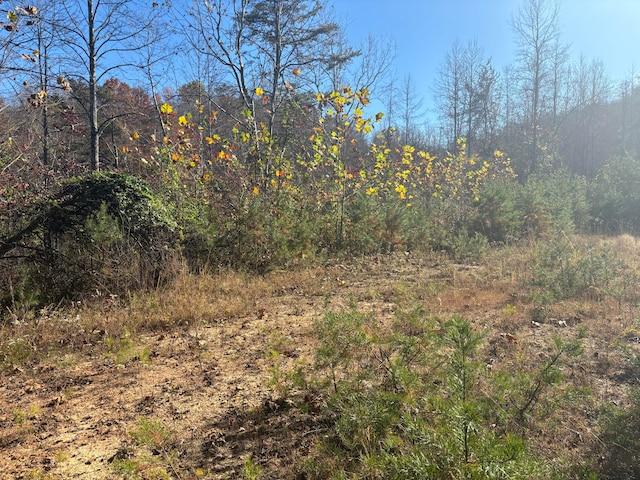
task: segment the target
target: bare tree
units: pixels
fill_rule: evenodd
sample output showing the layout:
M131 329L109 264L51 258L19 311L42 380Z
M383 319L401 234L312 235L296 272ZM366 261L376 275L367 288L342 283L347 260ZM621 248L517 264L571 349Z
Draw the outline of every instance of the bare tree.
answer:
M463 136L463 126L464 113L462 108L464 91L464 48L459 40L456 40L446 54L445 59L439 71L435 86L434 96L436 104L438 108L441 121L446 132L447 142L450 146L454 146L457 139Z
M454 148L455 142L464 136L467 140L467 152L470 154L477 150L490 148L497 131L499 106L498 95L498 75L491 65L491 60L484 57L482 49L474 39L463 46L458 40L453 44L445 59L436 82L435 97L441 119L447 132L449 148ZM480 140L477 149L475 143Z
M28 33L31 28L36 22L39 16L40 11L38 7L30 5L25 7L19 6L9 10L4 8L0 8L0 14L8 20L5 22L0 20L0 74L7 71L16 72L31 72L32 68L21 66L16 62L20 54L20 50L30 37Z
M467 153L471 155L475 146L476 129L481 113L480 91L479 78L484 61L482 49L475 39L468 42L463 51L462 58L462 76L463 80L462 99L461 110L462 108L464 135L467 141Z
M554 55L554 47L558 44L560 33L558 18L560 5L558 0L525 0L517 15L512 19L511 24L515 37L518 71L524 98L529 99L526 109L531 137L531 147L526 168L527 174L535 171L538 166L538 158L540 119L543 111L543 90L549 86L553 69Z
M56 81L56 76L53 72L57 65L58 49L62 39L52 27L49 20L54 14L52 10L52 2L45 0L37 0L28 7L15 7L12 11L3 11L10 23L0 22L5 37L1 40L3 48L0 58L0 71L10 72L11 76L5 79L4 86L10 88L3 93L12 92L23 110L19 118L27 124L23 127L23 139L29 138L29 144L41 147L24 149L24 159L38 159L45 165L50 165L52 161L52 136L50 130L52 113L60 102L58 94L67 86L64 80ZM14 124L21 123L15 120Z
M51 128L54 113L62 103L62 98L69 90L69 84L63 76L55 75L61 66L60 53L60 45L65 43L65 38L55 26L61 22L59 13L52 2L44 0L35 4L37 12L31 19L29 29L21 31L18 36L19 40L19 57L22 63L31 66L18 78L22 81L27 97L25 103L26 108L38 111L40 131L32 127L32 131L37 132L41 148L41 160L44 165L51 165L54 161L54 149Z
M386 107L385 122L386 139L389 144L391 140L392 128L394 124L398 90L396 86L396 79L391 76L391 68L395 55L395 45L391 39L380 39L370 35L363 39L356 50L348 46L348 41L344 32L341 30L332 36L326 46L329 57L340 61L331 61L325 64L321 64L314 81L314 88L318 91L339 91L348 86L357 91L368 91L370 100L378 100Z
M515 74L513 64L507 64L502 71L501 80L499 85L500 93L502 116L502 130L503 144L510 144L511 142L513 127L516 122L516 116L514 103L515 89Z
M161 78L169 78L170 72L174 71L175 58L179 53L176 46L171 44L167 39L167 35L162 35L161 30L164 26L160 24L149 24L147 30L142 34L147 37L140 42L142 46L140 51L141 57L140 67L144 74L153 106L155 122L158 130L161 131L162 137L166 136L168 132L162 118L159 88L160 88Z
M196 0L193 5L190 16L183 20L183 29L191 46L203 54L211 57L226 70L230 83L234 84L245 107L255 114L254 87L259 87L265 92L268 129L272 133L278 111L291 88L313 83L315 70L319 67L329 71L354 56L355 52L343 46L339 52L330 48L334 36L340 36L340 26L322 15L323 7L318 0L241 0L204 2Z
M582 55L569 71L570 89L574 94L572 100L572 108L563 120L560 126L561 148L566 163L571 166L572 170L583 175L594 175L596 171L616 147L609 141L616 137L615 133L618 120L612 117L608 103L611 90L609 80L605 73L602 61L598 60L588 60Z
M281 124L279 120L283 108L289 105L297 94L311 89L316 84L321 72L335 72L341 65L354 57L358 53L343 46L337 51L335 47L334 36L340 36L340 27L323 13L322 4L317 0L215 0L208 2L195 0L189 16L181 20L185 34L190 45L199 52L214 59L226 73L226 81L234 86L241 101L253 121L249 122L256 134L255 152L263 174L267 173L270 167L268 159L262 158L262 148L257 141L259 125L258 116L263 119L270 138L276 138ZM255 101L257 91L262 100L259 105Z
M396 132L396 107L399 102L399 91L396 78L392 78L391 69L395 55L395 43L389 38L379 38L369 35L360 42L357 49L349 47L349 41L342 29L327 43L327 51L332 58L343 61L334 61L321 65L317 72L313 87L317 92L340 91L347 87L353 91L365 92L367 99L375 104L380 103L385 106L384 121L384 131L386 144L397 142L398 138L394 136ZM343 128L343 122L339 116L335 116L326 124L337 130ZM354 102L349 105L345 105L342 114L349 116L357 108L362 108L361 104ZM362 146L368 142L363 134L357 134L352 128L349 134L355 136L351 140L356 141Z
M195 0L188 16L179 19L188 42L193 49L202 55L209 56L226 70L226 81L234 85L245 108L254 111L253 95L250 90L250 67L249 63L251 46L247 41L247 23L246 19L249 10L250 0L233 0L229 1L217 0L206 2Z
M259 0L254 3L246 18L248 38L259 53L254 59L260 84L264 85L267 95L268 131L273 134L276 115L287 96L288 84L299 88L310 71L318 65L327 65L330 69L344 62L351 56L350 51L343 51L339 54L326 55L325 48L331 37L340 31L339 25L321 16L322 6L318 0Z
M417 92L416 86L411 76L409 74L403 78L400 89L400 102L401 140L402 144L410 144L415 146L421 136L416 123L424 114L423 108L424 100L422 96Z
M489 155L495 150L496 146L495 144L498 130L498 125L500 113L500 100L498 88L499 80L499 75L491 64L491 60L489 59L479 67L477 75L477 82L471 110L473 114L474 138L477 144L476 149L481 155Z
M68 54L65 62L69 65L66 76L87 85L88 93L87 100L77 97L87 117L90 131L90 165L92 170L96 171L100 169L100 135L113 119L99 120L98 86L102 82L117 73L122 74L128 69L138 69L145 64L143 55L149 42L155 40L148 37L149 30L159 19L163 6L158 3L151 4L136 0L73 0L64 2L55 2L65 18L55 26L66 34L65 48Z
M625 79L620 82L619 89L619 100L621 104L621 132L620 130L622 154L632 147L637 148L637 143L631 140L638 137L633 135L634 130L640 123L637 118L637 109L634 107L638 97L638 77L634 66L628 73Z
M554 132L556 131L560 117L568 112L569 108L567 100L568 98L567 90L569 86L567 82L568 76L569 46L556 41L552 48L551 72L552 100L551 112Z

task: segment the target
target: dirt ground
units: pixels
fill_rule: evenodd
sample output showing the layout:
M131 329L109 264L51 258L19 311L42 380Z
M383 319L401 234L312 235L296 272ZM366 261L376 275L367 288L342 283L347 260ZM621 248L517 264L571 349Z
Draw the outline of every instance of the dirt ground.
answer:
M305 411L291 407L289 398L284 401L273 381L274 350L280 352L276 362L284 370L300 364L314 364L313 323L329 310L345 309L353 303L379 317L390 317L406 302L417 302L437 315L460 313L478 328L487 329L487 339L501 359L517 349L541 356L555 334L570 336L581 326L595 334L589 336L576 375L582 375L600 401L623 403L625 386L637 380L627 378L618 352L612 346L637 318L637 311L602 299L562 306L558 318L548 318L544 323L532 321L532 309L515 283L495 272L495 267L454 265L435 256L415 257L404 253L345 265L336 264L295 273L275 272L260 280L273 286L254 296L244 314L215 317L137 335L129 354L105 353L105 332L98 332L74 351L46 358L34 365L12 368L0 377L0 479L55 478L115 479L127 476L113 467L120 460L137 458L140 478L160 478L158 465L173 478L241 478L247 457L262 467L262 478L295 478L296 467L313 450L314 440L328 428L320 402ZM146 452L130 433L140 428L141 418L160 421L172 434ZM587 421L574 427L581 442L588 442L590 426ZM212 302L226 301L219 294ZM638 347L630 338L629 348Z

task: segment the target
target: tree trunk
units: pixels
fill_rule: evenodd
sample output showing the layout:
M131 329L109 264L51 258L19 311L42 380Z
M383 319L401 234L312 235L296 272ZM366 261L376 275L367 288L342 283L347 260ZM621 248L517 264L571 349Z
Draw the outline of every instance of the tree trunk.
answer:
M96 52L95 27L95 13L93 0L88 0L88 9L87 13L88 25L88 42L89 64L89 99L90 143L90 166L92 171L100 171L99 146L98 105L97 106Z

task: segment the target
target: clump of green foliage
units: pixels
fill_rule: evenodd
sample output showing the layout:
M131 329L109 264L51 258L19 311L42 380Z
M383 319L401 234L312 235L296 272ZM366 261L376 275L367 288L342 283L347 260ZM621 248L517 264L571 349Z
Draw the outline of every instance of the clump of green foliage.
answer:
M122 294L132 289L156 285L168 270L178 235L178 226L171 212L145 182L139 178L123 173L94 173L89 175L72 179L53 189L48 196L22 211L12 224L13 228L0 239L0 261L6 265L10 274L3 279L10 287L11 297L3 299L4 303L28 302L42 305L68 299L77 299L89 294Z
M384 325L371 316L352 310L328 314L317 325L320 346L317 352L317 367L326 374L332 392L327 401L329 414L333 421L331 431L320 443L315 455L303 466L309 478L383 478L396 479L503 478L540 479L561 476L564 467L550 464L529 446L529 427L539 415L547 415L559 402L548 402L565 382L561 370L566 359L581 354L580 339L567 341L556 339L552 356L516 376L512 372L489 369L481 356L485 336L474 329L468 321L455 315L446 320L427 316L420 309L400 313L392 326Z
M615 157L602 169L592 183L589 196L590 212L594 220L594 226L598 232L609 234L631 233L636 234L640 233L640 220L637 213L640 208L640 193L637 186L640 181L640 161L629 154Z
M523 239L534 239L563 232L567 234L585 230L590 222L589 205L587 199L587 184L585 180L562 170L530 176L524 185L513 179L503 179L487 182L474 202L469 228L473 231L484 234L490 242L511 242Z
M609 403L603 405L599 416L601 428L599 435L600 441L592 456L600 461L599 469L602 473L601 479L610 480L628 480L640 478L640 438L638 431L640 424L640 388L636 384L630 388L628 402L623 407ZM640 354L626 346L622 349L626 351L627 361L626 370L630 378L638 378L640 374ZM636 319L636 329L640 322Z
M601 296L612 291L615 282L620 276L620 262L608 247L572 242L568 236L562 233L548 240L538 242L532 250L533 254L530 263L532 276L531 283L534 288L532 292L533 299L539 303L543 303L594 294Z
M632 392L630 405L626 408L615 407L610 405L606 407L602 413L604 428L600 438L603 443L602 451L595 452L600 455L603 462L601 469L603 473L602 478L608 480L628 480L640 478L640 438L637 433L640 425L640 391L636 389Z
M137 422L137 426L129 432L137 448L142 450L134 453L133 449L124 448L119 451L113 460L112 467L121 477L134 480L170 480L178 470L176 455L172 444L174 432L160 421L150 419L146 417L140 417Z

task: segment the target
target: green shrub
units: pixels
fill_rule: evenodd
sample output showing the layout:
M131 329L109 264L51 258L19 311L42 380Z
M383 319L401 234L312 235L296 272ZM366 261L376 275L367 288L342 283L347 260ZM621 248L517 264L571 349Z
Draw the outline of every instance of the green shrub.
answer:
M630 480L640 478L640 437L638 433L640 429L640 390L636 389L632 392L630 405L626 408L610 406L606 408L602 415L604 427L600 437L602 441L602 451L596 452L601 456L603 461L600 469L602 473L601 478L609 480Z
M345 216L343 250L353 255L363 255L379 253L388 253L400 250L420 250L429 245L428 230L428 219L425 210L416 205L408 206L398 199L385 199L361 192L345 207Z
M317 325L320 344L317 354L319 368L330 373L334 387L327 401L329 417L333 419L331 432L323 437L315 456L304 465L305 473L311 478L333 478L446 479L453 478L486 479L544 479L562 475L561 471L533 453L528 446L525 417L547 414L558 402L538 411L539 404L546 401L555 385L563 382L559 369L564 357L581 353L579 343L556 341L554 355L546 362L515 378L510 372L488 371L480 353L485 339L463 318L455 316L444 322L434 318L420 319L420 310L402 313L390 327L353 310L329 314Z
M572 233L577 230L585 229L589 223L587 196L587 186L585 180L562 170L542 175L531 175L525 185L520 185L514 180L501 180L488 183L482 188L475 203L471 223L471 230L482 233L492 242L496 241L501 242L529 237L535 238L558 232Z
M604 246L585 245L580 243L575 243L566 235L560 234L547 241L539 242L530 263L532 285L536 287L536 291L532 292L533 297L541 303L547 303L554 300L562 300L578 296L583 296L594 292L607 293L618 275L619 262L608 248Z
M464 230L452 234L447 238L442 246L449 254L452 259L458 262L465 263L470 263L477 262L487 250L488 244L486 237L478 232L471 235Z
M313 210L309 210L310 206L296 203L295 197L281 198L276 205L266 196L252 195L243 200L240 207L230 212L216 212L215 222L216 235L214 256L217 264L229 266L242 270L264 272L277 268L283 268L308 255L312 256L323 246L313 241L317 238L317 233L322 224L322 218L313 218Z
M510 239L520 238L524 232L525 214L518 206L518 198L523 192L522 186L515 181L507 179L488 183L482 188L478 197L474 204L474 210L471 222L471 229L484 235L489 242L504 242Z
M590 222L589 209L587 198L588 185L584 178L574 175L564 170L555 170L549 174L530 176L525 186L524 195L520 198L521 202L520 208L525 212L525 218L530 227L544 218L545 229L539 228L541 233L555 233L559 232L572 233L586 228ZM528 209L528 205L536 205L534 212ZM537 218L531 215L536 214Z
M143 180L123 173L95 173L68 181L52 191L48 198L40 201L23 212L19 221L11 222L15 227L0 240L0 260L10 266L9 271L21 273L17 283L29 287L32 293L24 291L21 296L27 298L36 294L38 304L56 303L64 299L76 299L92 293L109 294L122 294L134 289L156 285L169 270L178 234L178 226L171 213Z
M640 159L627 154L612 159L609 163L602 168L593 182L589 191L590 212L594 220L594 227L600 232L610 234L631 233L640 235L640 218L638 214L640 207L640 191L638 187L640 180Z
M344 372L349 370L352 362L357 362L369 340L366 327L370 320L367 316L354 310L336 313L328 312L322 320L316 324L316 331L321 344L316 353L317 368L329 370L331 382L335 391L339 391L339 379L343 379ZM351 380L348 376L346 380Z
M129 432L131 436L139 446L145 446L152 450L163 452L167 451L174 433L159 420L151 420L146 417L140 417L137 423L137 427L133 429Z

